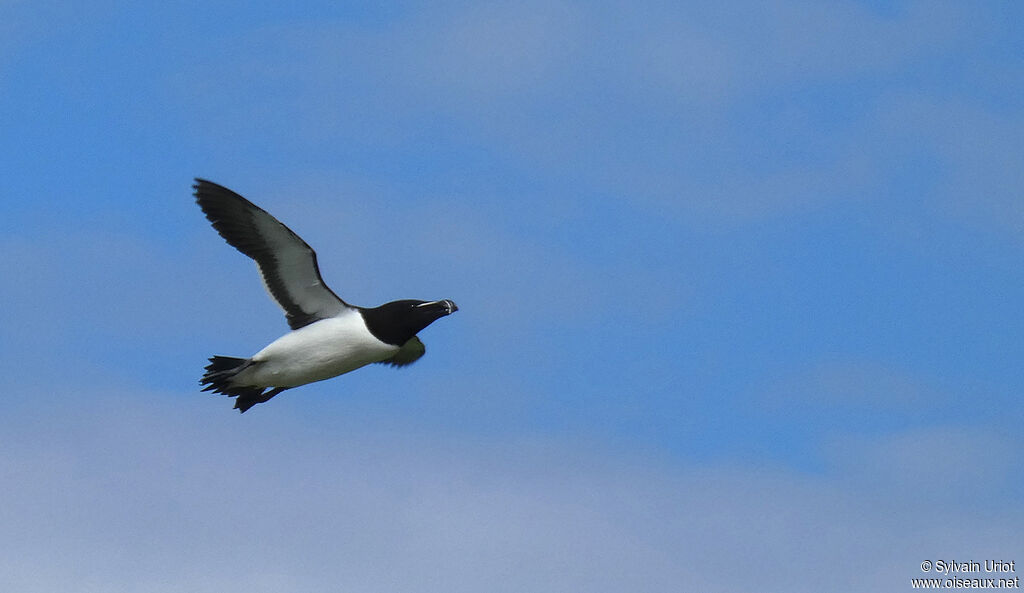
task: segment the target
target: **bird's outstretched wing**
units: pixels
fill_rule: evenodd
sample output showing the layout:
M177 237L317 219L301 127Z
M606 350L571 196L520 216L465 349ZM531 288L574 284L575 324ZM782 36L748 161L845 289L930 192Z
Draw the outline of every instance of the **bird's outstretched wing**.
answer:
M425 346L416 335L406 342L394 356L385 360L379 362L397 367L405 366L414 362L424 355L425 351Z
M194 187L196 201L219 234L231 245L257 262L266 289L285 312L289 326L294 330L321 319L336 316L349 306L324 284L318 268L315 252L296 234L272 216L233 191L209 181L197 178Z

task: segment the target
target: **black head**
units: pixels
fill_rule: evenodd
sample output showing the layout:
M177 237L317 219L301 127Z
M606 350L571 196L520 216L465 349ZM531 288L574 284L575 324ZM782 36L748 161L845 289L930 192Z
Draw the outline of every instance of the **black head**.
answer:
M402 300L390 302L375 308L363 308L361 311L368 328L372 334L383 342L397 346L401 346L423 329L439 318L449 315L459 309L452 300L444 300L436 301Z

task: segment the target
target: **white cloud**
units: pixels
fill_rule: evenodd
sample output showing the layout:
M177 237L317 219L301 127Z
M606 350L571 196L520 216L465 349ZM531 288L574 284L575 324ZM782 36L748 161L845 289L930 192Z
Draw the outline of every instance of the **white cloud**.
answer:
M313 421L289 418L283 408L241 418L222 407L178 395L138 392L115 397L89 393L74 402L41 405L1 432L0 472L9 486L0 493L3 524L1 586L28 592L72 588L85 591L267 591L279 589L409 591L677 591L682 584L711 592L751 587L799 592L885 590L908 586L921 560L941 555L1016 558L1024 551L1012 527L1022 519L1015 496L991 489L982 508L962 505L946 496L921 496L923 486L968 494L967 484L990 478L1005 460L1006 447L973 446L954 457L975 470L950 476L939 468L907 479L892 477L924 457L947 454L968 441L937 432L924 439L914 434L866 442L843 460L860 468L846 477L808 476L761 468L700 466L633 456L560 440L467 440L416 430L385 430L353 419L323 418ZM972 452L1005 454L991 463L976 458Z
M962 511L987 511L1004 503L1009 495L1022 495L1020 479L1010 470L1021 444L1019 440L1000 433L994 426L984 424L914 429L878 437L837 437L825 446L842 481L866 492L902 492L907 499L921 504L954 507Z
M970 40L987 16L955 3L905 2L891 14L886 15L872 10L860 2L834 2L826 4L812 1L764 5L763 12L751 19L763 18L765 25L761 29L766 50L757 54L762 58L754 63L766 63L768 75L786 79L839 79L859 75L878 76L892 73L921 59L941 55Z
M586 32L586 15L578 6L563 2L528 2L524 3L494 3L486 5L471 4L464 8L435 12L413 24L420 43L406 44L398 50L400 76L425 87L446 90L437 99L456 98L464 109L472 101L507 101L514 97L538 99L536 91L557 83L574 61L580 58L581 41Z
M844 1L826 7L811 2L760 9L756 6L718 10L640 5L626 12L613 5L529 4L455 5L419 12L374 29L359 29L344 23L283 25L254 32L205 50L197 70L180 82L191 120L214 126L199 133L245 140L256 120L260 140L298 149L345 146L361 152L433 151L435 142L461 141L487 148L494 160L520 163L531 176L555 184L548 190L577 195L611 195L697 225L732 225L813 210L841 201L869 200L883 192L894 167L890 130L870 109L883 91L920 86L919 65L925 60L979 52L975 39L993 23L954 4L908 3L887 14ZM851 113L853 120L837 126L833 114L824 125L799 107L757 109L758 128L736 116L751 100L790 103L815 87L863 83L866 103ZM1007 168L970 152L949 156L970 182L987 181L985 208L1007 212L1006 187L1015 187ZM467 165L458 171L466 180L485 181L490 174ZM944 138L927 137L928 146L946 151ZM991 145L993 137L980 129L976 136ZM1004 150L1002 162L1020 151Z
M793 371L773 381L759 394L760 403L768 409L777 411L785 409L810 407L816 410L837 409L847 412L853 410L902 412L919 411L946 403L949 398L929 382L890 363L842 358L832 358L817 362L806 368Z
M909 100L890 117L901 121L899 128L916 137L928 139L927 146L933 150L941 167L937 195L940 211L971 223L1012 233L1018 239L1024 238L1024 201L1020 197L1024 178L1024 118L1017 112L1007 113L997 108L987 109L958 101Z

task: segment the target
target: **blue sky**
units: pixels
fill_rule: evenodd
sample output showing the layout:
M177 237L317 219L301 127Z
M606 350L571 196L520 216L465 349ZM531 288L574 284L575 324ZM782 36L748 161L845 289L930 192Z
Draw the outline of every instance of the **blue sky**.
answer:
M748 588L799 592L907 589L924 559L1024 561L1020 535L1024 302L1024 41L1021 8L1012 2L570 3L164 3L0 1L0 158L6 172L0 205L0 365L6 384L0 428L0 589L23 591L733 591ZM317 250L324 278L347 301L368 306L400 298L452 298L461 310L422 332L428 355L410 369L371 368L286 393L240 417L227 398L197 392L197 382L208 355L250 355L287 329L283 317L262 290L254 266L211 230L189 194L194 175L228 185L279 217Z

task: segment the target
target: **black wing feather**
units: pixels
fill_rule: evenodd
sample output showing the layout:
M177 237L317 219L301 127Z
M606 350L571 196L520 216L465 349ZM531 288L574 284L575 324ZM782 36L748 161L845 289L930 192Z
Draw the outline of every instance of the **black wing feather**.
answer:
M219 234L231 245L256 262L267 290L284 311L289 325L293 329L298 329L315 321L337 315L345 308L350 306L337 296L323 281L318 268L315 252L308 244L281 222L237 193L215 183L197 177L194 187L196 201Z

